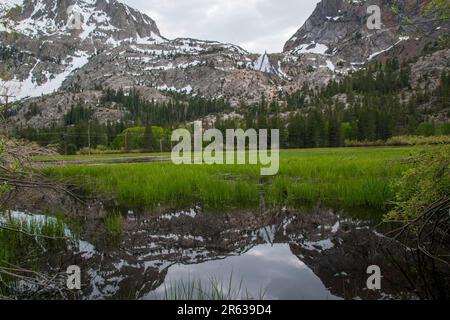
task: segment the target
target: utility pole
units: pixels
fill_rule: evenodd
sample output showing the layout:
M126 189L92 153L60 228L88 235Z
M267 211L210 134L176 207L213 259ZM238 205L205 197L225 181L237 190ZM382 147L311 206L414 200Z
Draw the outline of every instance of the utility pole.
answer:
M4 98L5 100L5 104L6 108L8 106L9 98L13 98L17 96L15 96L6 94L1 94L0 97Z
M64 145L64 149L66 157L68 154L68 149L67 140L67 136L65 132L63 135Z
M6 118L6 114L7 110L8 110L9 98L13 98L16 97L12 95L8 95L7 93L3 94L0 94L0 97L4 98L5 101L4 108L0 108L0 115L1 119L4 123L5 132L8 133L7 122ZM1 106L1 102L0 104Z
M88 154L91 155L91 141L90 128L91 120L88 120Z
M163 151L162 139L160 139L160 153L164 152Z

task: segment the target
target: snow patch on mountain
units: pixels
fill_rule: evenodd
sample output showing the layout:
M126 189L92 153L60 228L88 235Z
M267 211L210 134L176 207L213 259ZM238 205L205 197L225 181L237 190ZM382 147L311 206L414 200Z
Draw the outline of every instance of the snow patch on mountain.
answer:
M270 62L269 57L267 53L263 53L265 54L260 55L257 60L253 63L252 68L254 70L267 73L273 73L273 68Z
M66 79L76 70L88 63L89 59L89 55L85 52L77 51L74 56L69 56L63 64L66 66L63 72L55 75L51 74L47 71L44 74L48 80L42 84L37 84L34 78L33 72L41 62L38 60L30 71L28 78L22 81L18 80L15 78L11 80L7 81L0 80L1 93L13 96L9 101L16 101L27 98L36 97L52 93L58 90Z
M336 68L332 62L332 61L328 59L326 62L326 66L333 72L334 72Z
M370 61L377 56L381 54L391 50L392 49L396 46L403 41L406 41L410 39L409 36L400 36L398 41L391 46L390 46L387 48L380 51L374 53L370 55L367 59L369 61Z
M22 6L24 1L25 0L10 0L0 3L0 15L4 12L13 8L17 6Z
M150 37L145 38L141 38L138 34L136 37L136 41L135 39L136 44L143 45L150 45L159 44L167 42L168 41L164 38L152 32Z
M179 89L173 86L169 86L165 84L161 86L158 86L157 88L158 90L163 91L175 92L179 93L190 94L192 93L193 89L191 85L186 85L188 86Z
M309 53L312 54L325 55L329 48L326 45L318 43L312 42L313 43L306 44L302 44L292 50L292 54L298 54L296 55Z
M289 80L289 81L292 80L283 70L282 68L281 61L278 61L278 67L277 72L278 76L279 76L284 79Z

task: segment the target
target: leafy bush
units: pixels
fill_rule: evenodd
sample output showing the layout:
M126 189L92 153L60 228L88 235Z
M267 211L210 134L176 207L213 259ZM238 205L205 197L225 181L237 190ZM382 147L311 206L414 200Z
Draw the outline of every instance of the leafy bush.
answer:
M450 210L450 146L436 147L426 150L416 161L415 165L405 173L395 186L398 190L395 209L384 218L401 226L392 232L393 236L405 245L405 257L408 257L409 268L404 268L403 273L410 284L421 299L432 299L447 300L450 295Z
M450 145L439 147L431 147L427 149L417 158L414 166L405 172L401 179L400 179L393 185L397 191L396 200L396 208L386 217L388 220L409 221L416 219L430 206L437 201L450 195Z

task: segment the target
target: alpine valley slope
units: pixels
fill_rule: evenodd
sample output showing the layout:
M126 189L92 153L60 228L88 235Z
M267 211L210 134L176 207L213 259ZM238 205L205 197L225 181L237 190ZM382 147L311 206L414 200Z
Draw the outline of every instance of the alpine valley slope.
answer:
M406 61L423 55L423 50L432 39L448 31L448 24L423 20L423 9L430 0L375 0L371 1L323 0L303 26L286 44L283 52L276 54L253 54L236 45L185 38L170 40L161 35L156 23L148 16L115 0L8 0L0 6L1 16L7 15L14 23L9 26L0 26L2 41L0 49L0 94L12 96L8 100L16 102L9 114L13 126L39 128L63 124L64 114L75 104L83 104L95 107L94 117L103 122L121 120L126 112L119 104L100 104L103 89L136 89L147 100L165 101L170 99L168 92L173 91L213 98L224 97L238 110L242 101L249 103L257 101L263 96L272 99L297 90L306 84L319 87L356 69L375 59L384 59L392 54ZM448 68L448 51L432 55L415 68L431 75L428 79L435 79L437 71ZM369 4L378 4L383 10L382 30L368 30L366 26L367 8ZM409 36L414 31L389 9L394 2L402 13L424 26L428 32L426 37ZM66 25L71 18L68 9L72 6L81 15L81 29L71 29ZM428 63L432 69L423 67Z

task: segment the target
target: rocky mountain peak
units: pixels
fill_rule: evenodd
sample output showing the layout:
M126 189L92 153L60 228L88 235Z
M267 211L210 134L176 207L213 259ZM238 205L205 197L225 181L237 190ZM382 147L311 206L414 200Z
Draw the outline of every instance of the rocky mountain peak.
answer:
M22 35L33 38L52 37L50 36L69 37L78 36L81 41L98 39L112 43L127 39L134 39L139 41L162 40L160 32L155 22L148 16L116 0L12 0L8 5L4 5L2 11L10 10L10 14L15 23L14 30Z
M51 94L59 90L66 79L71 77L75 71L84 67L90 59L100 53L121 46L125 46L133 44L160 44L167 41L161 34L155 22L148 16L116 0L10 0L0 5L0 18L6 14L12 23L6 25L0 25L0 32L15 33L14 36L3 37L0 47L2 51L0 69L0 82L2 94L6 91L12 96L11 100L19 100Z
M352 0L322 0L317 6L313 13L300 29L288 40L284 47L284 51L295 54L312 53L326 54L331 56L335 56L341 59L353 62L366 62L379 53L398 44L399 42L407 40L406 34L414 30L392 11L392 6L396 6L403 16L408 16L414 22L423 21L423 11L430 0ZM372 30L367 27L367 22L369 15L368 6L377 5L381 10L381 29Z

